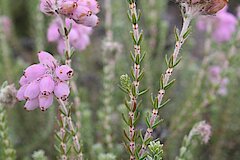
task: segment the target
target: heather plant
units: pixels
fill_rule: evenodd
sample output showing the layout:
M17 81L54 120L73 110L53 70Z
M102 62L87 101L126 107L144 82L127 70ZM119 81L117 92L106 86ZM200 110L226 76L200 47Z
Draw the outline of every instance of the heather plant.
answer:
M0 93L0 159L72 159L107 160L126 159L149 160L176 159L207 159L211 160L238 159L240 154L238 150L240 142L238 135L240 128L238 124L240 111L236 106L240 105L238 87L239 85L239 16L239 12L235 11L237 1L217 0L178 0L174 1L156 0L143 1L139 0L116 1L112 0L44 0L24 2L0 0L0 84L7 80L10 84L15 83L18 90L12 85L3 84Z

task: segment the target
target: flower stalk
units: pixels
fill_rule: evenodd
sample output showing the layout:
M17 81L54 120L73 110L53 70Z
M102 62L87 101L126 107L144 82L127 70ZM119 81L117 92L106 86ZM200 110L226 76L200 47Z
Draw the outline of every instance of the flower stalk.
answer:
M131 53L131 58L133 62L133 66L131 70L132 80L126 75L121 76L121 88L128 96L130 101L126 100L125 104L128 110L128 121L123 114L123 117L124 120L128 126L128 133L124 130L124 134L127 140L128 140L128 144L125 144L125 146L129 152L130 156L130 160L135 160L138 156L138 151L136 148L136 141L137 135L136 128L137 120L139 117L138 108L139 106L138 101L138 97L143 94L146 93L147 89L141 92L139 90L140 81L142 80L144 74L141 70L141 69L140 65L144 58L145 57L141 55L141 45L143 33L139 31L138 24L138 23L140 19L140 14L141 13L137 12L136 4L135 0L128 0L129 6L129 11L128 15L130 20L132 24L132 31L131 33L134 44L134 53Z
M187 39L190 33L190 23L193 17L191 16L187 16L185 13L183 16L183 24L181 32L179 33L178 29L175 29L175 34L176 40L174 52L170 58L166 58L166 62L168 67L164 74L161 76L160 81L160 88L158 94L155 98L152 98L152 103L153 107L154 107L152 111L151 116L147 116L146 121L148 127L143 138L142 139L142 144L141 149L139 153L139 157L143 157L146 152L146 149L150 139L151 139L153 131L156 127L160 124L161 120L158 120L158 117L159 109L166 105L170 100L168 100L165 102L163 102L163 98L167 89L172 86L172 84L176 81L174 80L169 81L171 77L174 69L178 64L182 58L178 58L182 46Z
M71 112L70 110L71 108L69 104L67 108L67 106L66 103L59 99L58 101L60 105L59 104L61 114L60 115L60 128L61 126L58 137L58 140L60 136L61 143L60 144L62 156L63 157L68 159L68 156L67 156L71 148L71 147L67 148L67 143L69 139L68 135L69 133L70 138L72 138L73 143L73 147L75 151L77 154L77 160L81 160L83 159L83 155L81 150L81 146L79 142L79 139L77 134L77 130L73 123L71 116Z
M58 101L60 105L59 105L61 113L61 121L67 124L63 125L62 126L62 130L65 130L65 133L68 129L70 131L69 136L71 136L73 143L73 147L75 151L77 154L77 158L78 160L82 160L83 158L83 156L80 143L79 140L80 134L74 125L71 115L71 105L67 105L70 107L68 109L66 106L67 102L63 102L63 101L59 99ZM65 64L69 66L71 66L71 57L73 53L72 52L70 44L70 39L69 34L71 30L71 26L70 28L67 28L65 20L65 18L59 16L60 20L61 18L62 30L63 34L62 35L64 39L65 45L65 58L66 56ZM78 90L75 81L71 81L70 83L73 89L75 96L74 101L74 105L78 106L79 108L80 104L80 99L78 96ZM77 110L78 125L76 126L81 127L80 121L81 117L81 114L79 110ZM66 147L63 153L66 154L67 152L67 150ZM60 145L65 144L65 145L67 144L63 143Z

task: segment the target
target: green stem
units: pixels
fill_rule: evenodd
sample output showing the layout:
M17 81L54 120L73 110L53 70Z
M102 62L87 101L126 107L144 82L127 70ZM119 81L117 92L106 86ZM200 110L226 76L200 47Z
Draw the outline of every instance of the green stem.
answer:
M3 106L2 105L1 103L0 106L0 135L1 149L3 153L0 157L1 158L5 160L15 160L16 158L16 152L12 146L12 145L8 136L8 129L7 124L6 120L7 122L6 112Z
M147 147L147 140L152 137L153 130L157 119L159 110L158 110L162 104L163 98L166 92L165 86L167 86L169 82L171 76L174 69L174 67L172 66L168 66L167 70L165 72L162 77L163 87L160 88L157 97L155 98L157 101L157 109L155 106L152 112L151 116L149 120L149 125L147 130L146 131L142 144L141 149L139 153L139 157L141 157L145 154ZM182 29L178 38L176 42L174 51L171 57L174 65L177 62L178 56L183 45L187 38L183 36L188 32L190 24L190 23L192 19L191 17L188 17L184 18Z

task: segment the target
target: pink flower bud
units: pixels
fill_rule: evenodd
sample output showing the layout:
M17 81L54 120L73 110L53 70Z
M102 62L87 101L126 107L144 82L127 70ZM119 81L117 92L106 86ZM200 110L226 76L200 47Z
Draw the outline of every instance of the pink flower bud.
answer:
M48 76L42 78L40 82L40 90L41 94L45 96L49 96L54 90L55 85L54 81L52 77L48 75Z
M68 84L65 82L61 82L59 83L55 86L54 93L56 97L64 101L66 101L70 93L70 90Z
M16 98L20 101L25 100L24 93L28 85L24 85L21 87L20 88L17 93Z
M36 99L28 100L26 102L24 108L25 109L29 111L33 110L39 107L39 102L38 98L34 98Z
M55 73L58 78L63 81L65 81L71 79L73 75L73 71L72 68L71 68L67 65L61 65L60 67L56 68L56 69Z
M38 53L38 57L40 64L45 65L43 66L47 66L51 68L55 68L57 65L57 61L50 53L43 51L42 51Z
M40 95L39 98L39 106L42 111L44 111L50 107L52 105L53 101L53 94L51 94L48 96Z
M84 19L82 18L88 16L92 15L92 11L87 7L83 6L78 6L69 17L70 18L72 19L77 23L79 22L79 25L80 23L79 21L82 19Z
M75 22L83 25L84 25L88 27L94 27L98 25L99 23L99 18L94 14L90 14L92 15L85 16L80 19L77 21Z
M31 100L37 98L40 92L39 83L38 81L34 81L30 83L27 87L24 93L24 95L25 99L29 99Z
M36 64L29 66L24 72L24 76L27 78L28 82L31 82L36 79L44 75L46 71L46 68L41 64Z

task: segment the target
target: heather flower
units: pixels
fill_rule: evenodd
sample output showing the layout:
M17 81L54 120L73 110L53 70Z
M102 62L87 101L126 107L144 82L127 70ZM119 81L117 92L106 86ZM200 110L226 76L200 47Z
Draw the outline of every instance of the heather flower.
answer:
M66 21L67 28L68 26L69 28L72 23L72 27L69 35L71 47L72 45L76 50L81 51L85 49L90 43L90 36L92 32L92 28L91 27L87 27L83 25L75 23L73 20L67 18ZM53 20L48 29L47 36L49 42L56 42L58 45L58 51L62 56L64 53L65 49L65 45L63 37L59 32L59 28L61 28L61 23L59 19L54 19L56 20Z
M221 74L222 72L222 67L215 65L217 66L213 66L209 67L208 72L209 72L209 76L208 77L212 85L217 86L218 86L217 94L221 95L222 96L226 96L228 92L227 86L229 82L228 78L222 78Z
M73 70L69 66L63 65L59 65L56 59L50 54L46 52L42 51L38 53L38 58L40 62L39 64L34 64L28 67L25 71L19 82L21 87L18 91L16 96L19 101L27 100L24 107L26 110L33 110L39 107L43 112L50 107L53 103L54 95L59 99L66 101L70 93L68 82L73 76Z
M212 26L212 30L213 30L212 34L212 38L217 42L220 43L228 41L232 38L234 32L236 31L237 27L237 18L233 15L231 13L227 12L227 7L226 7L216 14L216 16L206 17L200 17L198 20L197 24L197 28L202 31L206 31L208 25Z
M211 83L215 84L219 83L221 79L221 75L222 69L221 67L216 65L217 66L213 66L209 67L209 71L208 69L209 73L209 79Z
M99 19L96 15L100 10L100 6L99 6L97 1L95 0L57 0L59 1L51 0L41 0L40 5L40 10L44 13L48 15L61 15L66 17L67 18L73 19L76 23L84 25L89 27L93 27L97 25L99 23Z
M195 135L200 135L201 137L202 142L206 144L206 142L207 144L209 140L211 135L211 126L207 123L204 121L200 121L202 122L197 123L193 128L191 132L192 132L192 136Z

